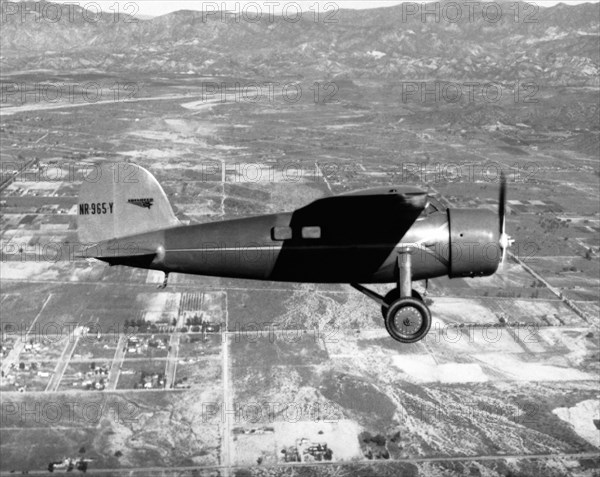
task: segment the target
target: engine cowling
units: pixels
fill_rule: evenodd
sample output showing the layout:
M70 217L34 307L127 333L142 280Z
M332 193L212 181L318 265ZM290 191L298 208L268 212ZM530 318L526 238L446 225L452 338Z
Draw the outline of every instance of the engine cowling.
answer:
M499 241L498 215L485 209L447 209L450 235L449 272L449 278L487 276L495 273L501 260L502 254Z

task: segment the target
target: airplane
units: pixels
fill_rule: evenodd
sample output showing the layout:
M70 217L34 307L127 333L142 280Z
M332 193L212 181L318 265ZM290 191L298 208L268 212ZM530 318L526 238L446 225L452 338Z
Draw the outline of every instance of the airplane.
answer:
M78 203L78 233L81 241L92 245L83 249L83 256L96 258L109 264L164 271L164 288L170 272L268 281L348 284L380 305L386 328L392 338L402 343L415 343L427 335L431 325L431 311L421 296L412 286L413 282L447 275L451 278L489 276L496 272L513 240L507 235L505 221L506 179L501 177L498 213L485 209L465 209L445 208L436 199L417 187L406 185L360 190L322 198L293 211L199 224L184 225L176 217L165 193L156 179L147 169L137 165L127 181L122 173L116 174L115 164L99 164L94 180L83 181ZM394 283L394 288L383 297L364 285Z

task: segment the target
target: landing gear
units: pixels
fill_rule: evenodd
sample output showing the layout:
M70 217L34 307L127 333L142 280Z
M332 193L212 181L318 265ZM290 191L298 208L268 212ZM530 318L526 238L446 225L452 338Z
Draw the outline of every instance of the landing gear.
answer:
M403 343L413 343L422 339L428 332L431 326L431 313L420 294L412 288L411 259L411 252L408 248L398 252L396 268L397 286L383 297L372 291L358 284L351 284L356 289L381 305L381 309L387 331L396 340Z
M381 307L381 311L384 318L386 317L389 306L400 298L400 292L398 288L394 288L387 293L384 298L383 297L384 302ZM411 293L411 297L423 303L425 302L421 294L412 288Z
M422 339L429 331L431 324L431 314L429 309L422 301L412 298L399 298L390 305L384 318L387 331L395 340L404 343L413 343Z
M400 292L398 288L394 288L383 297L369 289L357 284L350 284L356 289L381 305L381 309L387 331L396 340L403 343L413 343L419 341L428 333L431 326L431 313L420 294L416 290L411 290L411 297L400 297Z

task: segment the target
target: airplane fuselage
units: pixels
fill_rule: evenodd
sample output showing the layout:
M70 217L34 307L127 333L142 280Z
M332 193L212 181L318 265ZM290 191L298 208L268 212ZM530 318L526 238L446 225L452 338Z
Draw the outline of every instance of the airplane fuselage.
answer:
M418 280L448 275L459 252L462 260L471 262L459 276L479 276L492 274L497 267L496 248L487 253L489 260L477 263L486 244L497 244L497 237L479 238L468 246L462 241L462 246L452 239L450 223L452 212L444 211L417 218L407 230L397 230L383 222L374 231L372 223L368 233L354 233L346 237L339 234L331 234L327 223L312 223L308 225L290 226L294 219L291 212L185 226L180 226L122 238L103 245L103 254L95 256L112 264L128 265L170 272L248 279L297 282L334 283L389 283L395 281L395 261L399 250L411 249L413 279ZM480 226L483 218L495 223L496 217L489 211L470 211L478 216L474 218ZM132 251L127 257L111 257L111 251L120 252L114 255L123 255L123 249Z

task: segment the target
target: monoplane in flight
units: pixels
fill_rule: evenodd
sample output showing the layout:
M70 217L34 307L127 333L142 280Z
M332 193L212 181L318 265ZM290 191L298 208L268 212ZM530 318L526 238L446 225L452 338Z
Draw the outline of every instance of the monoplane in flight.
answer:
M137 164L129 181L115 172L114 164L99 165L97 181L84 180L78 204L78 228L80 240L94 245L86 249L85 255L108 263L164 271L166 284L170 272L269 281L331 283L348 284L380 304L387 331L395 339L404 343L416 342L426 335L431 325L431 313L420 294L413 289L413 282L447 275L451 278L488 276L494 274L512 242L505 231L505 209L506 181L501 179L498 213L485 209L464 209L444 208L424 191L411 186L396 186L363 190L322 198L294 211L200 224L184 225L176 217L164 191L151 173ZM363 285L393 282L394 288L384 297Z

